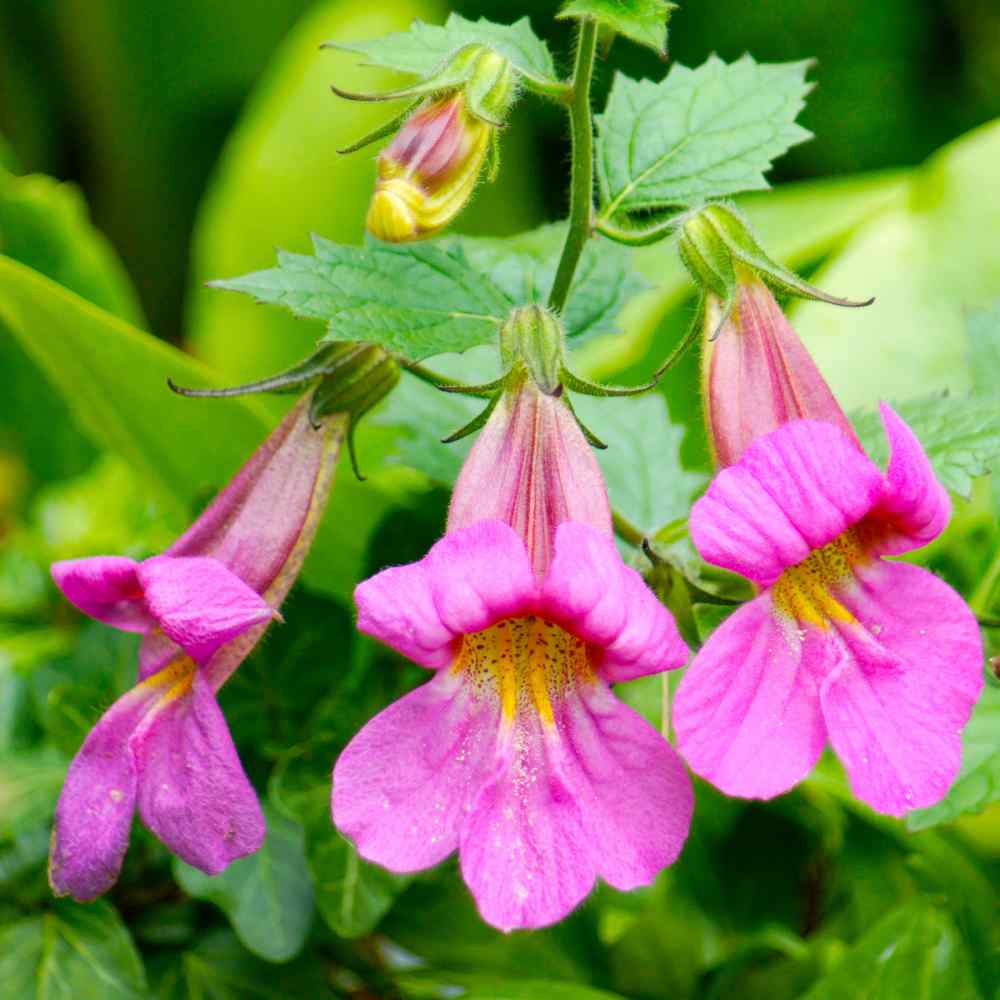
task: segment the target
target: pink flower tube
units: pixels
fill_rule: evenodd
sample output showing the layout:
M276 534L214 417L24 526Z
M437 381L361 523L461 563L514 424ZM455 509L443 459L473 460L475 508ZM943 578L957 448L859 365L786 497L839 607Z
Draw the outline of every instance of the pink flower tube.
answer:
M912 430L885 404L881 414L892 450L884 475L838 425L810 420L791 422L749 444L735 463L722 470L691 512L691 538L706 561L744 575L761 589L758 596L725 620L695 657L680 685L673 710L679 748L691 768L730 795L766 799L788 790L810 772L828 741L844 763L854 794L878 811L896 816L940 801L956 777L961 764L961 732L983 685L983 654L977 621L960 596L926 569L883 559L927 545L946 527L950 503Z
M430 868L458 849L463 875L485 920L504 930L541 927L562 918L588 894L598 876L621 890L647 884L681 852L693 808L691 785L679 758L653 727L614 697L608 684L678 667L688 653L670 615L616 551L601 473L566 403L526 381L505 393L466 462L452 501L447 534L419 562L382 571L357 587L358 627L434 673L434 678L380 713L347 746L334 768L333 817L338 828L354 841L363 857L400 873Z
M335 416L320 431L311 427L306 399L293 410L182 537L162 555L140 562L112 555L55 563L51 573L65 596L83 612L114 627L143 634L137 685L117 700L95 725L71 764L56 811L50 861L50 881L55 892L88 901L106 891L117 879L127 846L134 812L178 857L212 875L221 871L232 861L259 849L266 830L255 792L246 778L215 695L261 637L294 581L313 538L329 492L345 421Z

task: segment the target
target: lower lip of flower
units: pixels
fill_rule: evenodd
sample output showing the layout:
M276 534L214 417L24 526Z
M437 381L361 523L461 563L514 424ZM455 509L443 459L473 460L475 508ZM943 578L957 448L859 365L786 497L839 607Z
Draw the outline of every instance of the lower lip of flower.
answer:
M833 591L835 587L842 586L852 578L854 566L864 559L863 551L853 530L848 530L828 544L814 551L803 561L786 569L772 587L772 597L777 610L800 624L810 624L825 630L833 622L851 623L855 621L854 615L838 600Z
M503 620L487 629L464 636L452 669L471 685L477 696L499 696L505 726L510 727L525 713L533 712L549 725L555 722L554 706L573 688L594 678L586 642L572 635L559 626L539 617L529 616Z

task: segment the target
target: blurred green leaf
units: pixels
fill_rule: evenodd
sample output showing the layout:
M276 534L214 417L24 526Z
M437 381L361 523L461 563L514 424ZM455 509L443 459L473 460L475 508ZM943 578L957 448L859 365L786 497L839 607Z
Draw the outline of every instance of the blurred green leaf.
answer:
M101 900L85 906L66 901L56 901L48 912L0 928L0 983L6 996L20 1000L142 1000L148 995L143 967L127 931L113 908Z
M174 866L175 877L186 893L217 904L228 916L235 932L246 947L255 954L270 962L284 962L294 957L303 947L312 921L313 909L313 888L306 862L304 831L300 825L271 809L265 809L267 834L263 847L254 854L233 862L221 875L209 876L177 859Z
M579 984L562 982L546 979L528 979L520 980L463 973L434 972L413 974L399 977L398 981L406 997L415 1000L622 1000L621 995Z
M473 43L489 47L510 61L516 70L531 79L546 83L554 79L555 72L551 56L545 44L532 31L530 20L526 16L511 25L496 24L485 19L470 21L453 12L443 25L430 25L416 20L408 31L392 34L373 40L346 43L333 39L330 46L361 54L369 64L426 77L462 48Z
M279 267L212 283L217 287L252 295L259 302L281 305L301 316L324 320L328 325L322 341L369 341L414 361L445 352L458 352L496 340L497 324L509 312L510 304L490 280L471 267L458 247L445 250L433 244L393 245L372 241L364 248L348 247L314 236L314 257L279 251Z
M886 1000L976 1000L979 996L969 970L969 960L963 943L948 915L926 900L917 900L898 909L881 920L844 954L843 958L804 995L803 1000L858 1000L862 998Z
M914 831L949 822L961 815L980 811L988 805L1000 799L1000 693L1000 685L989 679L962 735L963 743L962 769L955 783L942 801L929 808L911 812L907 818L907 826Z
M66 759L52 748L46 747L0 756L0 836L10 836L50 822L56 801L66 773Z
M604 113L598 117L597 166L603 216L665 208L769 186L764 176L773 160L811 135L795 123L811 85L804 80L810 63L759 64L747 55L730 65L713 56L695 70L676 65L662 82L640 81L617 75Z
M157 962L150 961L151 998L158 1000L287 1000L291 996L298 996L305 1000L333 995L324 966L321 962L303 960L276 968L260 960L245 949L231 932L215 928L203 936L193 948L179 952L161 954Z
M638 398L605 399L589 397L574 397L573 406L580 418L608 447L596 453L606 480L611 505L643 532L649 535L665 523L686 515L694 496L705 486L705 476L685 471L680 462L679 450L683 431L671 423L663 396L652 393Z
M726 605L695 603L692 607L692 613L700 641L704 643L726 618L736 610L734 606Z
M841 403L848 409L875 404L880 399L910 399L946 389L959 399L972 388L967 321L967 309L990 307L1000 295L1000 257L993 250L992 234L1000 230L1000 173L995 169L1000 153L1000 120L958 139L914 171L903 195L855 233L846 247L809 280L833 293L876 297L875 305L863 310L845 310L808 302L797 302L790 311L794 324Z
M1000 458L1000 394L957 398L946 395L906 401L894 407L915 433L928 455L939 479L951 491L966 499L970 497L973 479L988 473ZM888 456L888 448L880 417L876 411L852 414L852 420L865 450L876 463L884 466Z
M670 13L677 5L665 0L570 0L561 9L557 17L562 18L593 18L601 26L651 48L665 55L667 44L667 21Z

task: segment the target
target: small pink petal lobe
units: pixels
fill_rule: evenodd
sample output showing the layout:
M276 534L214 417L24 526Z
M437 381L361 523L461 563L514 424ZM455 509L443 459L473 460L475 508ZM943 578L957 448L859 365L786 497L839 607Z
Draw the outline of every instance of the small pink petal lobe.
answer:
M896 816L939 802L954 781L961 766L961 732L983 687L983 654L978 624L964 601L950 587L923 568L901 563L872 562L858 570L858 584L837 595L859 622L840 629L837 661L821 684L822 707L831 742L845 766L854 794L878 811Z
M264 599L219 561L209 557L185 557L157 556L141 564L137 572L147 607L164 634L198 662L205 663L225 643L256 625L270 621L275 612Z
M695 772L729 795L766 799L789 790L811 771L825 746L826 732L820 708L818 684L828 656L824 634L813 628L797 630L796 623L780 619L767 592L738 609L718 627L688 667L675 697L674 720L680 753Z
M694 504L690 521L691 537L704 559L761 584L773 583L785 568L803 561L813 549L824 546L867 515L882 494L882 476L877 468L838 427L817 421L795 421L753 442L735 464L719 472L704 496Z
M937 480L925 451L911 429L889 406L883 403L880 410L891 453L881 496L864 524L865 538L871 551L884 555L895 555L919 548L934 540L946 527L950 518L951 506L947 491Z
M137 574L139 564L128 558L116 556L99 556L53 563L50 570L55 583L71 603L93 619L126 631L143 633L151 630L155 624L144 604L142 590Z
M624 564L612 539L588 525L564 522L557 530L554 557L542 585L541 613L547 618L560 624L573 634L600 648L596 655L597 665L607 681L616 682L677 667L685 662L688 652L671 615L656 598L635 571Z
M243 770L218 703L202 673L196 672L189 690L160 707L139 725L129 743L139 777L138 808L143 821L173 853L208 874L218 874L232 862L261 848L265 834L265 823L256 795Z

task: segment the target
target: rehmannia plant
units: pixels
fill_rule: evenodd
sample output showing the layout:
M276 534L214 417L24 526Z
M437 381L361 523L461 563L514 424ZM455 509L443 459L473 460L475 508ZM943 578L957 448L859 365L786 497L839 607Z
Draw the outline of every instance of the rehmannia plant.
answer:
M366 425L391 406L465 416L441 441L423 417L411 427L457 468L440 537L415 557L384 560L354 580L355 625L396 671L416 665L423 679L347 734L329 765L328 818L355 860L407 878L453 858L482 921L503 932L542 929L566 920L601 883L626 894L650 886L683 857L704 795L770 801L809 781L842 782L852 810L888 823L943 802L963 770L963 733L987 679L982 630L1000 571L970 600L919 560L949 526L953 503L910 411L886 398L879 407L883 439L859 433L785 313L796 298L843 310L879 309L867 288L822 291L777 261L733 198L766 187L771 163L810 135L796 121L811 87L809 64L710 59L695 69L674 65L659 83L616 74L603 110L595 114L594 72L612 41L665 51L669 3L568 0L559 13L576 36L564 75L526 17L509 25L459 18L368 41L328 42L406 80L393 91L360 94L331 81L330 101L386 103L385 123L340 153L375 159L375 176L361 246L315 238L313 254L279 252L275 268L215 279L214 287L326 324L315 351L290 368L226 389L169 384L209 421L236 396L293 394L299 399L177 540L147 559L116 551L54 562L50 574L68 603L106 627L141 635L134 684L100 715L70 764L55 813L48 870L52 892L88 902L114 889L133 835L133 817L188 866L212 877L261 850L270 826L219 703L220 692L269 633L296 630L295 610L281 611L311 548L339 473L366 489ZM635 412L637 395L676 400L675 369L692 355L700 364L699 404L714 474L692 506L660 530L634 524L609 494L600 459L615 411ZM546 230L541 253L514 239L470 239L450 231L470 202L508 168L506 138L514 108L562 111L571 140L567 220ZM695 302L686 334L656 346L658 362L645 382L606 384L574 352L594 332L613 333L615 314L645 283L630 268L632 249L662 242L678 255ZM661 686L658 720L639 710L615 688L643 677ZM664 410L636 427L649 457L676 447ZM617 467L626 481L650 471L626 460ZM347 670L334 656L316 670Z

